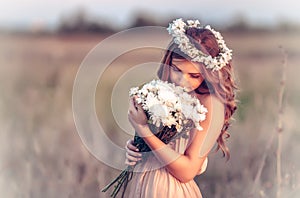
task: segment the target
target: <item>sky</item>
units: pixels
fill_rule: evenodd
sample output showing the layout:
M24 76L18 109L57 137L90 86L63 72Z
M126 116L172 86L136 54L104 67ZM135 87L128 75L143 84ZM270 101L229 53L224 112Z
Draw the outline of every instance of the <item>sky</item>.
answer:
M0 28L17 28L28 27L35 24L42 24L47 27L55 27L62 16L71 13L80 8L84 8L90 16L101 17L108 22L116 26L124 26L128 25L136 12L143 11L158 18L173 15L185 17L192 16L206 21L220 24L225 23L229 23L242 15L252 24L265 25L274 25L281 20L288 21L299 24L300 18L300 2L295 0L287 0L283 1L273 0L184 0L129 0L5 0L1 3L0 12Z

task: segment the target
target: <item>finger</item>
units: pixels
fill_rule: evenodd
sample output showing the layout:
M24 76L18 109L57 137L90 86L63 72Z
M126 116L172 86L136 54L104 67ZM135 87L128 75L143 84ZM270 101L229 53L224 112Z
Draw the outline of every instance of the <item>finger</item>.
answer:
M135 100L139 97L135 96L133 98L134 105L137 110L140 110L144 111L144 110L141 104L140 104Z
M131 156L140 158L141 156L142 158L142 154L139 152L132 151L130 150L126 150L126 153L130 155Z
M125 149L128 149L138 151L138 148L135 146L134 146L133 142L134 144L134 140L132 139L130 139L126 142Z
M130 161L135 161L136 162L141 160L141 158L139 158L131 156L127 153L126 154L126 159Z
M126 146L131 144L131 145L135 146L132 144L134 143L134 139L128 139L126 142Z
M130 145L127 145L127 149L132 151L139 152L139 149L133 145L132 144L128 144Z
M137 165L136 164L136 162L131 162L127 160L125 160L125 164L131 166Z
M127 153L132 156L139 157L143 156L142 155L142 153L140 152L138 152L129 148L126 147L125 149L126 153Z
M125 149L126 151L126 153L128 153L132 156L138 157L142 157L142 153L138 152L140 150L135 146L133 144L134 140L133 139L129 139L126 143Z
M131 97L129 101L129 113L135 112L136 110L135 104L134 103L134 99Z
M137 101L136 100L137 96L135 95L132 97L134 105L136 106L137 105Z
M135 107L137 107L137 111L142 111L143 112L144 111L141 105L139 104Z
M137 147L135 146L130 142L128 142L126 146L127 148L128 149L134 151L139 151Z

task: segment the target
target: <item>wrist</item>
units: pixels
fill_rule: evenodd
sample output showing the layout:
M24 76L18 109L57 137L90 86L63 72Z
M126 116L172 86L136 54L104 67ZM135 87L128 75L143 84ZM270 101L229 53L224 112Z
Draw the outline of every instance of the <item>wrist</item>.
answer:
M143 138L146 137L152 136L154 135L151 131L148 125L149 124L142 125L138 124L140 125L137 125L135 129L139 136Z

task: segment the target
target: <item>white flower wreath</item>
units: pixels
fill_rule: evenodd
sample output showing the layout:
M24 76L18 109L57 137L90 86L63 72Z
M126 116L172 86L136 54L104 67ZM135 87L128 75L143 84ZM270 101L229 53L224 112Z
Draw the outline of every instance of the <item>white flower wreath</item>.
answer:
M211 69L215 71L219 70L226 65L227 65L232 58L232 51L226 45L221 34L213 29L208 25L204 27L200 26L200 22L197 20L187 20L187 24L180 18L170 23L167 29L169 33L173 36L175 42L179 47L181 51L190 57L192 61L197 62L203 63L206 67L206 68ZM215 57L206 54L196 48L190 41L186 34L186 30L191 27L200 28L204 28L210 30L214 35L217 41L218 45L220 49L220 53Z

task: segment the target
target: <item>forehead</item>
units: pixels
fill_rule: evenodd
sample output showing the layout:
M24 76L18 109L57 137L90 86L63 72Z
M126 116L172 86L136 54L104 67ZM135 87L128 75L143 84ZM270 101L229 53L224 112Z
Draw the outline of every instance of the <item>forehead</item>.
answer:
M181 71L188 73L202 73L200 72L200 68L199 64L183 59L173 59L172 61L172 65L173 64L178 67Z

